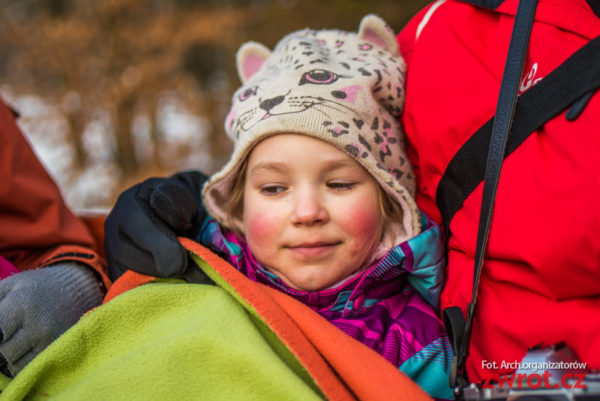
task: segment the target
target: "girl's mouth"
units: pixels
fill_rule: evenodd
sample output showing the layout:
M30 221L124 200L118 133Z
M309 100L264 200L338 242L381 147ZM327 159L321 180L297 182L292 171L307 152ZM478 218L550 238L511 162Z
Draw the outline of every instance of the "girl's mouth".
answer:
M324 256L335 249L341 242L319 242L317 243L303 243L286 247L289 251L298 256L302 258L312 258Z

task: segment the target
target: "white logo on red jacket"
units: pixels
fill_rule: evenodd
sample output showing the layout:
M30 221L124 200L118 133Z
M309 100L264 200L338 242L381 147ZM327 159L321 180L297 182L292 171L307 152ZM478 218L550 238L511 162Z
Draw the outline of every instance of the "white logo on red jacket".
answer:
M528 74L524 76L522 80L520 85L519 92L520 93L524 92L532 86L536 84L541 80L544 78L540 77L536 78L536 76L538 68L538 64L537 62L532 65L531 69Z

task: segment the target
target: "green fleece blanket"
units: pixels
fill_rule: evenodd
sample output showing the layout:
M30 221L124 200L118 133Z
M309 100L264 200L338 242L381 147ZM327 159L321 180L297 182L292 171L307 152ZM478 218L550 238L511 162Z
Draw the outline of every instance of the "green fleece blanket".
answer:
M217 286L178 284L166 282L157 282L138 287L119 296L88 314L81 321L52 344L11 381L5 378L0 382L3 388L0 400L138 400L312 400L321 398L320 391L291 354L251 311L247 309L225 290Z
M222 259L193 241L181 239L198 265L217 285L189 284L164 280L155 281L150 277L128 272L113 284L107 296L108 302L88 314L41 353L13 379L0 377L0 400L276 400L311 400L327 398L333 401L360 400L432 401L430 397L409 378L371 349L348 336L309 308L289 296L248 279Z

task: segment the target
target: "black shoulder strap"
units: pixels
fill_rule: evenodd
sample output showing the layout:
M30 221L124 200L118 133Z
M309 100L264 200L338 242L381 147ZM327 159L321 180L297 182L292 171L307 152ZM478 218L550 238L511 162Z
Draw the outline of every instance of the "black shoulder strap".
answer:
M472 297L468 307L466 321L461 339L452 362L450 381L455 389L455 394L459 396L466 383L465 362L468 357L471 329L477 308L479 283L489 232L499 178L506 147L513 123L519 85L536 8L537 0L520 0L514 23L497 103L485 165L483 194L482 198L477 236Z
M587 0L587 2L590 7L595 14L600 17L600 0Z
M573 105L566 118L575 118L595 91L600 87L600 37L597 37L575 53L556 69L520 96L516 105L512 130L507 144L505 157L512 153L528 136L568 107ZM450 221L466 199L483 180L494 118L491 118L462 146L449 163L437 188L436 201L441 214L444 228L448 234Z

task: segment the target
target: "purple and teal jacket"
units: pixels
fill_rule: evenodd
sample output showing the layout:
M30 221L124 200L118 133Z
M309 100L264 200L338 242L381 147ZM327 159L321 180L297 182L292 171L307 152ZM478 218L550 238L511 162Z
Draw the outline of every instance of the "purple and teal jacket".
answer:
M311 308L344 332L377 352L409 376L433 397L441 399L453 399L448 377L453 352L442 323L438 317L444 270L444 254L440 228L422 213L422 225L424 229L420 234L390 249L381 259L351 278L332 288L310 292L293 289L267 270L252 256L246 243L236 234L223 228L212 218L206 218L198 235L197 240L220 255L250 279L281 291L295 298Z

